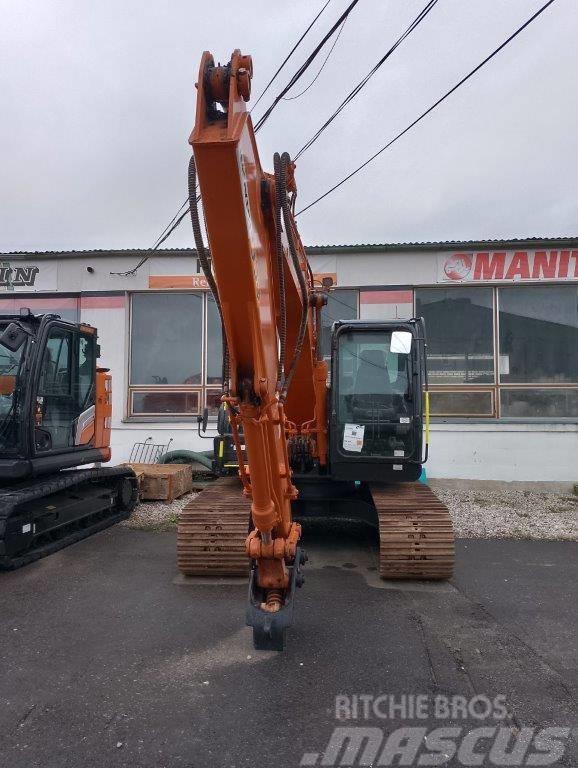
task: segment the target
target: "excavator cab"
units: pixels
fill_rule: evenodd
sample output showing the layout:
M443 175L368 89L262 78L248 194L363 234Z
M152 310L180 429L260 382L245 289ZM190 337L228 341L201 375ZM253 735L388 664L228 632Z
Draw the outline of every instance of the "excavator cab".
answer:
M425 331L423 318L406 321L376 322L359 320L337 322L333 327L331 371L330 454L331 475L337 480L357 480L369 482L393 482L414 481L420 478L422 465L426 459L423 435L426 379Z
M99 353L96 328L87 325L67 322L56 315L34 315L26 308L20 314L0 317L0 571L18 568L129 517L138 500L138 482L131 467L102 467L100 463L110 461L111 377L107 370L96 366Z
M108 461L108 429L104 423L109 413L100 389L106 388L106 372L97 368L98 347L96 329L63 321L56 315L35 316L26 309L20 315L8 316L0 320L0 480L18 480L92 462ZM96 414L98 395L103 406Z

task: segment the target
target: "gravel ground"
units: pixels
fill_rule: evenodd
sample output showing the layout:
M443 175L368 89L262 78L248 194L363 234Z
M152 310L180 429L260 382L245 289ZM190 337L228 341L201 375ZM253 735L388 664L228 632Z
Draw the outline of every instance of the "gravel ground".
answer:
M504 538L527 539L578 540L578 496L525 490L494 490L490 488L467 490L448 488L436 483L435 492L448 507L453 520L457 538Z
M174 529L178 522L178 518L181 511L188 502L199 494L194 492L188 493L168 504L156 501L144 501L139 504L128 520L122 522L121 525L134 529L145 530L157 530L161 531Z
M516 489L459 489L444 487L442 481L435 483L435 492L449 508L454 524L456 536L460 538L504 538L527 539L578 540L578 496ZM176 527L180 510L198 494L194 491L168 504L161 502L142 502L123 525L131 528L143 530L170 530Z

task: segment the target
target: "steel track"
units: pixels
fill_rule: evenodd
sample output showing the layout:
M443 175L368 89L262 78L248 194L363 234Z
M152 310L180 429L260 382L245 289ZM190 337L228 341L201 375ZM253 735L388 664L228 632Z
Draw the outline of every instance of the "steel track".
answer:
M185 506L180 515L177 537L177 550L178 568L184 574L190 576L249 576L250 561L246 553L245 542L249 531L250 515L250 500L242 495L242 488L238 478L232 477L219 478Z
M453 528L447 508L427 486L418 482L386 486L372 485L371 490L378 517L380 537L380 576L389 579L446 579L452 577L454 561L454 541ZM244 548L250 522L250 500L242 495L239 479L230 477L219 479L186 505L181 513L177 537L178 568L186 576L248 576L250 563Z
M384 486L371 484L371 492L378 516L380 539L380 576L385 579L447 579L452 576L454 564L454 533L449 511L428 486L420 483L406 483Z

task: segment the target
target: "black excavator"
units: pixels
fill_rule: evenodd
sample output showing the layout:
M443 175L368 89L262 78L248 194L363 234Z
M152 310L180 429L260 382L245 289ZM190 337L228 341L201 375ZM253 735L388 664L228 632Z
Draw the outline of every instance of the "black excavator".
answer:
M26 308L18 314L0 318L0 570L14 569L53 552L128 517L138 501L138 487L134 472L129 467L100 467L101 463L110 461L111 395L111 375L96 364L100 354L96 329L90 325L66 322L56 315L35 316Z

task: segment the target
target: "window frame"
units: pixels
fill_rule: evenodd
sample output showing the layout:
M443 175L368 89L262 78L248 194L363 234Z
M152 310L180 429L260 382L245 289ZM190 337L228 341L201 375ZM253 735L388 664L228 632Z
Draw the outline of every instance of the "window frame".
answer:
M150 290L132 291L128 293L127 346L126 365L125 369L126 377L125 421L136 422L180 422L184 421L195 422L198 416L202 414L207 402L207 395L221 389L218 384L207 384L208 313L207 306L210 292L205 289L192 289L188 290L180 289ZM154 294L176 295L191 294L201 297L201 331L202 335L200 368L201 382L188 385L168 384L131 384L132 347L133 329L133 296L141 294L149 295ZM140 413L133 411L133 394L163 393L180 392L198 395L198 410L193 413L188 412L164 413L160 412ZM210 415L210 421L216 421L216 415Z
M498 364L496 373L498 377L496 381L499 388L518 388L547 389L559 387L571 389L578 388L578 378L574 381L555 382L551 383L527 381L521 382L509 381L502 381L500 370ZM515 287L508 285L496 286L496 295L495 340L496 348L500 351L500 289ZM578 293L578 284L570 282L571 283L556 283L540 284L541 287L559 287L563 285L575 286ZM516 286L517 289L531 288L538 287L534 284L526 284Z
M489 394L491 399L491 412L484 414L461 414L457 413L447 414L433 414L430 410L432 420L436 419L439 420L453 419L480 420L484 422L492 421L496 420L497 406L496 400L497 396L497 389L495 385L491 384L485 385L481 384L467 385L461 385L461 389L458 385L430 385L428 386L431 396L438 393L445 394ZM430 397L430 403L433 398Z
M196 289L192 290L169 289L157 291L145 290L128 292L126 379L126 421L139 422L194 422L207 404L208 397L220 390L218 383L207 384L208 326L208 303L209 291ZM183 293L203 294L202 311L201 384L183 385L130 385L130 370L132 351L133 295L141 293L164 293L168 294ZM455 287L490 288L492 292L492 313L493 325L492 348L494 364L494 382L430 384L430 391L451 392L490 392L494 413L485 415L473 415L439 414L431 417L433 423L490 423L578 424L578 417L517 417L503 416L501 412L501 391L507 389L578 389L578 383L567 382L551 383L507 383L500 380L500 288L513 287L509 282L492 285L483 283L478 286L462 285ZM199 392L199 413L163 414L135 414L132 409L132 391L162 392L171 391ZM418 290L451 290L450 286L435 284L403 286L412 292L413 315L416 315L417 294ZM360 312L360 292L368 288L361 286L338 286L331 293L347 290L356 292L356 309L358 319ZM371 290L398 290L399 286L371 286ZM555 282L542 282L541 286L560 285ZM522 283L514 287L525 288L534 284ZM216 417L213 410L209 418L212 423ZM578 285L572 281L569 285Z
M483 283L475 286L461 284L455 287L484 287L492 289L494 378L494 383L450 384L429 384L430 392L443 391L469 392L477 390L492 391L494 415L457 416L453 414L431 416L432 423L515 423L546 424L578 424L578 416L534 417L523 417L503 416L501 405L501 390L522 389L533 391L540 389L552 390L559 389L578 389L578 382L532 383L510 383L501 381L500 370L500 295L500 288L522 288L532 287L535 283L521 283L514 286L510 283L501 283L494 285ZM450 286L435 284L413 286L413 314L417 313L417 291L422 290L451 290ZM561 285L556 281L540 282L541 287ZM574 285L578 287L578 283L571 282L563 284ZM428 329L426 320L426 335Z

